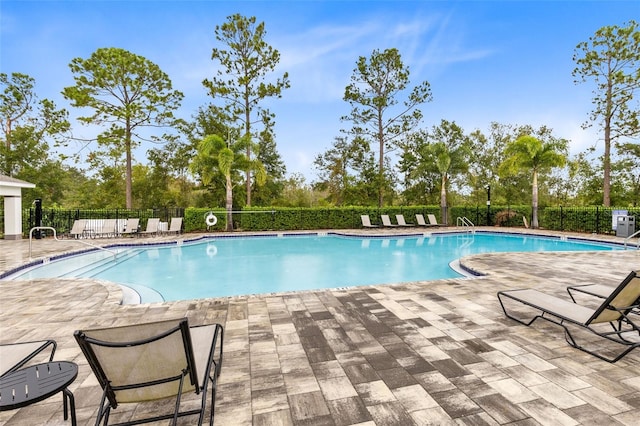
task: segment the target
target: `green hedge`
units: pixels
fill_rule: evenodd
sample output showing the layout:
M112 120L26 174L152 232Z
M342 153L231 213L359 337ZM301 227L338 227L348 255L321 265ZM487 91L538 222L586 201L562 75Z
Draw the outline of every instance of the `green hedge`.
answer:
M434 214L439 223L443 223L440 206L416 206L402 207L398 206L381 208L371 207L352 206L350 207L294 208L249 208L241 213L233 213L234 229L245 231L331 229L353 229L362 227L360 216L364 214L369 215L372 223L380 225L380 215L385 214L389 215L395 224L395 214L403 214L407 223L415 223L415 214ZM215 226L211 227L208 231L220 231L226 228L226 212L222 209L186 208L184 221L186 232L200 232L208 230L204 219L209 212L215 214L218 220ZM452 207L448 209L448 225L455 225L457 217L466 217L476 225L481 226L486 225L486 207ZM522 226L522 216L530 217L530 207L525 206L511 207L497 207L491 207L490 224L494 225L495 216L503 211L508 210L514 213L514 217L502 225L509 226Z
M293 208L249 208L241 213L233 213L234 229L246 231L266 231L333 229L356 229L362 227L360 215L366 214L370 216L372 223L380 225L380 215L388 214L395 223L395 214L404 214L407 223L415 223L415 214L434 214L439 223L444 223L439 206L384 207L384 208L352 206L351 207ZM635 215L638 230L640 218L640 208L570 207L545 207L538 210L539 225L543 229L580 232L612 233L612 215L615 210L627 210L629 215ZM530 222L532 213L530 206L490 206L488 219L486 206L455 206L447 209L448 225L455 226L458 217L465 217L477 226L494 226L523 227L523 215ZM226 212L222 209L186 208L184 222L186 232L202 232L207 230L205 219L208 212L213 212L218 218L217 224L208 231L223 231L226 226Z
M241 213L233 213L234 230L257 231L271 230L275 231L321 229L350 229L362 227L360 215L368 214L374 224L380 224L380 214L389 214L395 220L395 214L404 214L408 223L415 222L415 214L434 214L439 218L441 209L437 206L413 206L411 207L402 207L376 208L372 207L306 208L248 208ZM221 209L186 208L184 218L185 232L200 232L208 230L204 219L210 211L218 218L217 223L214 227L210 227L209 231L218 231L226 229L226 212Z

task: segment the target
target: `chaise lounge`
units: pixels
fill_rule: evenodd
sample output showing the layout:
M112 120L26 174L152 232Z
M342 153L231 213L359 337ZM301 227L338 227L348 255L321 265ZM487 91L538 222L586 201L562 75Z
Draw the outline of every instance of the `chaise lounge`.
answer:
M427 217L429 221L429 225L432 226L446 226L443 224L438 223L436 218L434 214L428 214Z
M86 226L87 221L84 219L80 219L82 220L75 220L70 231L69 232L69 237L77 239L85 236L85 232Z
M394 224L392 224L388 215L381 215L381 217L382 223L384 227L397 227L400 225Z
M139 218L129 218L126 223L125 228L120 234L120 236L131 235L136 235L138 232L139 222Z
M160 220L159 218L149 218L147 222L146 230L142 231L139 232L139 235L155 235L157 236L159 232L159 228Z
M640 345L640 329L633 318L632 311L638 308L640 301L640 277L636 271L632 271L617 287L613 288L607 297L595 308L585 306L551 295L532 289L523 289L497 292L498 298L505 315L511 319L528 326L538 319L543 319L563 327L565 334L565 339L571 346L611 363L616 362ZM612 357L606 356L594 350L590 350L579 344L568 326L580 328L625 347L618 355ZM508 300L510 306L514 302L539 312L530 320L526 320L510 312L505 304Z
M373 225L370 220L369 215L361 215L361 218L362 226L366 228L374 228L378 227L377 225Z
M397 214L396 216L396 220L399 226L406 227L412 227L416 225L407 223L406 222L403 214Z
M423 214L416 214L416 222L418 226L424 227L428 227L433 226L433 225L426 223Z
M169 229L165 233L170 234L174 233L177 235L181 233L181 231L183 219L182 217L171 218Z
M95 231L95 237L116 237L116 226L117 222L116 219L105 219L102 224L102 225L99 229Z

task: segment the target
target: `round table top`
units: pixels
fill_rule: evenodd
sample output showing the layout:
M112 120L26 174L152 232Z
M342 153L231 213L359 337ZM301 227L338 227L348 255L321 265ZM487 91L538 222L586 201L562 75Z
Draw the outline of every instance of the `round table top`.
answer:
M26 367L6 375L0 378L0 411L10 410L23 407L45 399L63 390L74 381L78 373L78 368L77 364L67 361L54 361Z

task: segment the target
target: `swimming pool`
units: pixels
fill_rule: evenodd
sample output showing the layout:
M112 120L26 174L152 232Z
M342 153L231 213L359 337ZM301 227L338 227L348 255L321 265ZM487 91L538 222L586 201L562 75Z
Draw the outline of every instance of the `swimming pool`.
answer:
M18 272L7 278L20 280L50 277L84 277L110 281L129 287L139 294L143 302L179 300L317 289L455 278L463 276L450 267L450 263L462 257L477 253L500 252L571 251L617 250L616 246L577 240L513 234L476 232L378 237L367 236L359 237L331 234L213 237L191 242L180 241L162 245L111 246L111 250L118 251L117 257L105 251L94 251L76 256L66 257Z

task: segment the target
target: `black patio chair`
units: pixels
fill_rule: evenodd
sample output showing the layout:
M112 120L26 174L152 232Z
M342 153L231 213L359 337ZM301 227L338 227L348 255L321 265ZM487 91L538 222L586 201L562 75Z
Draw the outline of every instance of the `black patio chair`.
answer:
M103 394L95 425L108 424L110 412L125 403L140 403L175 397L174 412L123 422L118 425L130 425L170 419L176 424L178 417L199 414L198 425L202 424L205 413L207 392L211 383L211 405L209 421L213 425L217 380L221 372L223 344L223 327L219 324L189 327L187 318L116 327L76 331L74 335L103 390ZM189 391L201 395L200 408L181 411L181 397Z

